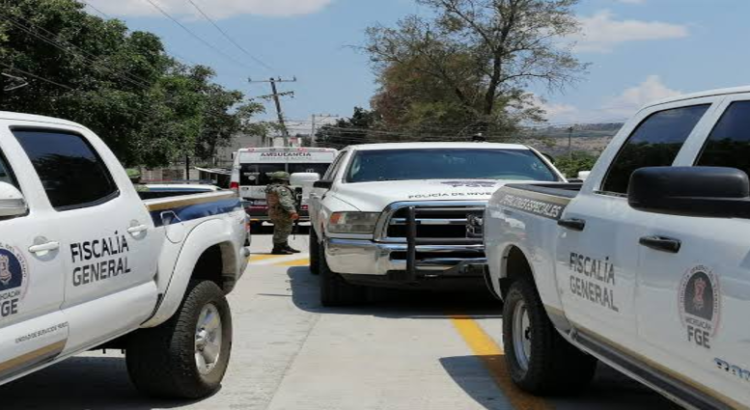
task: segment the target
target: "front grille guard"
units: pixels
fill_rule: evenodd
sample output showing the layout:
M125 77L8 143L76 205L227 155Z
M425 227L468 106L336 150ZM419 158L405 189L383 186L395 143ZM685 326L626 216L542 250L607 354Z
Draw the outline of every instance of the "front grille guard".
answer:
M474 208L485 207L487 203L481 202L469 201L442 201L438 202L407 202L395 203L388 206L381 216L377 224L375 240L379 242L392 243L401 241L395 241L394 238L389 238L387 234L391 219L397 211L407 208L406 229L407 256L406 261L406 279L411 281L416 280L417 270L417 245L467 245L481 243L481 240L470 238L417 238L417 229L416 214L418 208L432 208L439 207L462 208Z

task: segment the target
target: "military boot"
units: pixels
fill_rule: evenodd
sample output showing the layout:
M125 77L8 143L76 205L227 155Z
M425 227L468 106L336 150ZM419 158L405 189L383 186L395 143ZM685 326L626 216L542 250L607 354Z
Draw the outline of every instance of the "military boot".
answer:
M293 254L293 252L287 249L286 250L285 244L274 244L274 247L271 253L273 255L289 255Z
M301 251L294 249L289 246L288 242L284 242L283 246L286 251L293 253L301 253Z

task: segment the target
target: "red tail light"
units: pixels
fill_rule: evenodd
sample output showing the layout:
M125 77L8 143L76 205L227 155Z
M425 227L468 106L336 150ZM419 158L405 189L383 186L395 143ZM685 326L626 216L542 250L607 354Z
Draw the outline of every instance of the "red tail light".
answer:
M230 189L236 192L237 193L239 193L239 183L237 182L231 182L230 185Z

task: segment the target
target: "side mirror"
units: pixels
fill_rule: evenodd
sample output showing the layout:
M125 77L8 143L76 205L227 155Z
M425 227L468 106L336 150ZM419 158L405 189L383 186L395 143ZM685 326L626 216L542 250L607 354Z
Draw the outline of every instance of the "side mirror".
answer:
M584 181L590 176L591 171L580 171L578 174L577 179Z
M313 184L314 188L331 189L333 184L333 181L321 180L317 181Z
M14 186L8 183L0 182L0 218L13 217L21 216L26 214L28 209L27 204L21 192Z
M628 199L630 206L643 211L697 217L740 217L745 218L750 217L750 181L747 174L739 169L716 167L650 167L637 170L631 176L628 192Z

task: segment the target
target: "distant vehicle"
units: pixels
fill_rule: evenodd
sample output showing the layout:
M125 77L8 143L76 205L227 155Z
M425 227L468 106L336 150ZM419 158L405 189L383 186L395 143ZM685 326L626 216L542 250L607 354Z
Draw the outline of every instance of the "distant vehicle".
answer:
M503 324L505 358L511 379L521 388L535 394L570 393L585 387L594 375L597 359L652 388L689 409L737 409L750 407L750 327L746 324L750 305L750 180L750 87L679 96L646 106L631 119L613 139L583 184L506 185L495 193L489 203L483 221L491 290L504 300Z
M95 134L79 124L47 117L0 112L0 315L0 384L7 383L93 348L125 349L129 378L141 392L154 396L193 399L205 397L217 391L227 370L232 342L232 318L226 295L232 291L245 270L250 249L242 247L247 237L247 217L235 192L197 186L155 186L152 192L139 193L117 158ZM158 198L143 199L150 193L161 193Z
M235 156L230 188L239 193L244 202L245 208L254 223L258 223L269 220L265 189L270 182L268 174L278 171L285 171L290 174L301 173L315 173L322 177L339 152L335 149L321 148L247 148L238 150ZM307 205L303 204L299 212L301 220L309 220Z
M469 289L484 289L485 258L481 226L475 223L481 219L487 201L496 190L506 183L524 181L537 183L566 181L548 159L535 150L521 144L467 143L423 143L379 144L351 146L343 150L332 167L314 186L310 194L310 207L313 228L310 232L310 268L321 275L321 302L328 306L351 304L366 300L366 287Z

